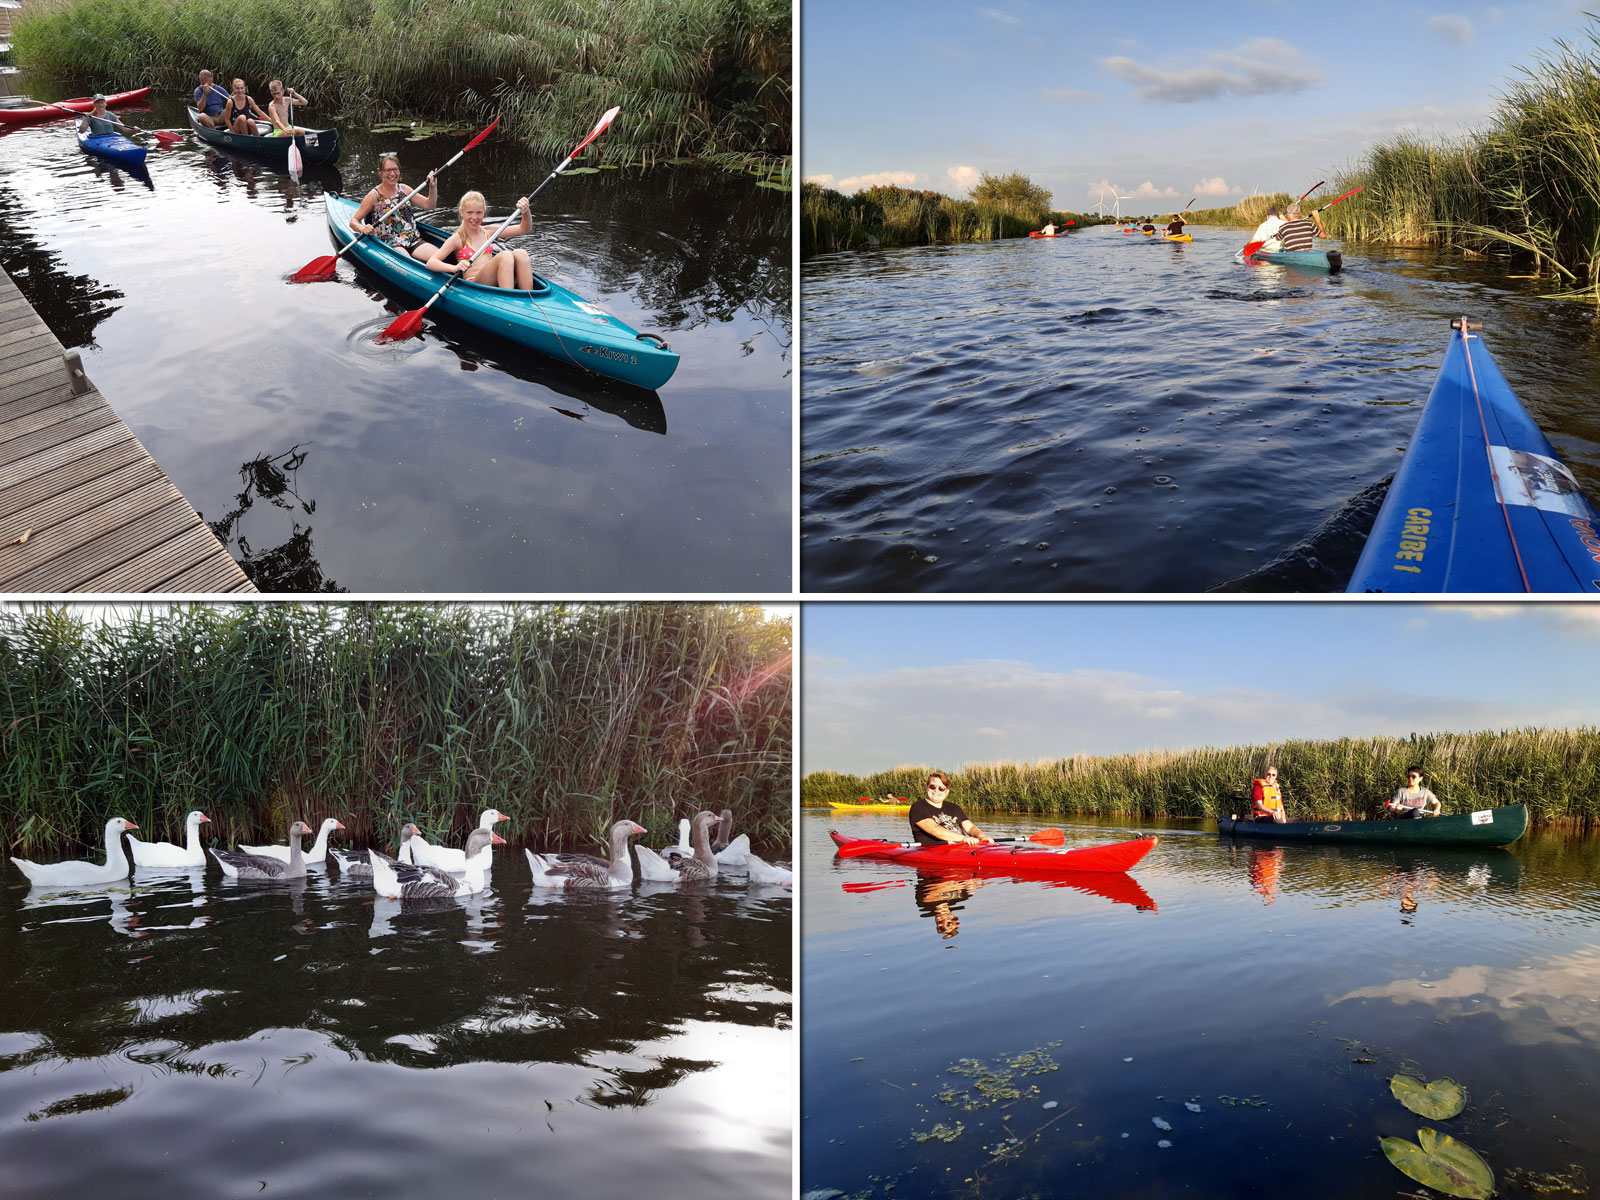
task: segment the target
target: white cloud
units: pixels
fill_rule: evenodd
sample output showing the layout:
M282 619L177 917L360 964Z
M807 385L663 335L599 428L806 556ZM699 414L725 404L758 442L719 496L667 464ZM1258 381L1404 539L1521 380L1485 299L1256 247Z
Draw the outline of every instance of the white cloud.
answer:
M1423 25L1430 32L1447 42L1458 45L1465 45L1473 40L1474 30L1471 20L1467 16L1452 14L1440 14L1429 18Z
M1228 196L1240 193L1239 189L1230 187L1221 176L1210 179L1203 179L1198 183L1194 185L1193 190L1200 196Z
M1245 96L1299 92L1322 79L1312 62L1297 50L1275 37L1249 40L1233 50L1208 52L1209 65L1167 71L1121 55L1100 60L1106 71L1138 87L1141 98L1162 103L1190 103L1232 95Z
M1134 189L1132 197L1136 198L1151 199L1175 197L1178 193L1173 187L1169 186L1164 189L1158 189L1152 182L1147 180Z
M995 23L1010 27L1020 26L1022 22L1020 17L1015 16L992 9L979 9L980 15Z
M1100 99L1099 94L1080 89L1065 88L1063 89L1042 89L1042 94L1047 98L1065 101L1094 101Z
M947 168L947 175L959 187L963 189L971 189L980 181L981 173L974 167L962 165Z
M916 183L918 176L915 172L889 171L836 179L832 174L821 174L805 176L805 180L846 193L852 193L866 188L889 185L909 187Z

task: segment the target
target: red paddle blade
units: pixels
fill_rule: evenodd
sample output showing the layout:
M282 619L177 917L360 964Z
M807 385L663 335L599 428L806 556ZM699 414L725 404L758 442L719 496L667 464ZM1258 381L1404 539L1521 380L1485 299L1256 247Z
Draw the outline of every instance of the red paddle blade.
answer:
M1264 245L1265 241L1254 241L1246 244L1243 248L1241 252L1243 256L1248 257L1258 252Z
M426 309L419 309L405 312L381 332L376 340L380 342L401 341L416 335L420 332Z
M495 127L499 124L501 117L497 116L490 126L486 128L469 142L463 149L461 153L465 153L471 150L488 137Z
M1056 829L1045 829L1029 836L1028 840L1039 844L1059 846L1064 844L1065 838L1063 831Z
M620 112L620 106L616 106L604 113L596 125L588 135L575 149L569 157L574 157L600 134L615 118Z
M166 131L156 131L153 135L158 142L165 144L175 144L184 141L184 135Z
M330 255L318 258L309 263L291 276L291 282L306 283L325 281L334 277L337 265L337 257Z

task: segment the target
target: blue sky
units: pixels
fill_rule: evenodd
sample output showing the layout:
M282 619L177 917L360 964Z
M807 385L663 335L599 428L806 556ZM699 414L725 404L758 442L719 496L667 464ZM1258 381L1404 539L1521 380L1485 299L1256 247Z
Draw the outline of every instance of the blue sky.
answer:
M1375 3L1369 0L1323 5L1262 0L1189 5L1160 0L1134 6L1041 3L1036 0L802 1L802 174L849 192L877 181L965 195L979 173L1021 172L1053 192L1057 209L1087 210L1102 192L1120 191L1124 215L1186 203L1198 191L1197 208L1221 207L1256 191L1301 191L1355 159L1372 143L1402 129L1453 134L1487 120L1495 97L1537 50L1553 49L1557 37L1586 47L1584 6L1567 3Z
M1600 724L1600 604L1439 605L1347 603L806 604L802 613L802 770L874 771L908 763L958 767L962 762L1021 760L1337 736Z

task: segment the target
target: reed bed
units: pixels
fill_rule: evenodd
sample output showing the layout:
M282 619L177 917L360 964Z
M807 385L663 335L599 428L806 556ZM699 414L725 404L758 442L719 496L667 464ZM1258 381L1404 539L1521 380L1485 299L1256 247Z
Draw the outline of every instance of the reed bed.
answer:
M884 186L862 189L850 196L812 182L801 183L801 257L822 253L890 246L937 245L1023 237L1052 220L1059 226L1071 221L1078 227L1108 222L1094 215L1029 208L952 198L939 192Z
M498 0L247 0L222 6L206 0L33 0L17 15L13 40L18 65L111 90L144 84L189 93L200 67L212 68L222 82L243 76L259 99L269 78L281 78L310 96L317 116L339 111L370 117L403 110L483 121L503 113L501 132L525 138L541 157L561 159L604 110L618 104L624 111L595 151L603 159L644 163L683 155L754 154L782 160L791 153L791 4L786 0L543 0L537 4L508 4Z
M1375 817L1413 765L1420 765L1447 812L1463 812L1515 803L1528 803L1533 821L1589 825L1600 821L1600 728L1540 729L1283 742L1261 745L1017 762L966 764L951 776L952 796L967 809L1028 813L1052 819L1073 815L1210 818L1247 807L1251 781L1270 764L1279 767L1291 819L1345 820ZM818 771L802 779L802 804L853 802L864 796L923 796L927 767L906 765L865 777Z
M125 620L86 620L78 609L34 608L0 613L0 826L10 853L48 858L95 844L111 815L132 818L146 838L182 841L184 813L195 807L207 813L221 842L280 841L291 818L343 820L347 845L394 845L403 820L457 845L487 806L511 817L510 841L551 848L603 846L610 823L625 816L646 825L655 844L676 840L676 821L701 809L732 808L736 827L767 853L786 849L791 839L791 627L751 607L678 604L495 606L372 603L352 606L269 604L139 609Z

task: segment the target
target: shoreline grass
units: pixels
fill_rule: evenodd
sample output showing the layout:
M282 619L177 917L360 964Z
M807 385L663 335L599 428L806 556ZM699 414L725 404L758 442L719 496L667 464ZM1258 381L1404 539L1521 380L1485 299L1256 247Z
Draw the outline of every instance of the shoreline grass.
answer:
M1005 811L1052 817L1076 815L1212 818L1247 806L1251 782L1269 764L1277 766L1284 782L1290 819L1338 820L1371 819L1402 784L1407 767L1420 764L1448 814L1526 802L1533 823L1600 824L1600 728L1584 727L1570 730L1523 729L1500 732L1414 734L1407 738L1381 737L1283 741L1270 744L1016 762L970 763L950 772L952 798L969 810ZM868 776L813 771L801 781L802 805L857 802L862 796L922 796L925 774L935 766L904 765Z
M676 820L700 809L732 808L736 827L769 853L790 841L792 628L752 606L697 604L268 604L138 609L125 619L87 624L76 609L49 607L0 612L0 827L9 853L51 859L97 843L110 816L133 819L146 839L183 841L182 817L193 807L207 813L221 842L279 841L290 819L340 818L348 845L392 845L404 820L458 844L484 807L497 807L513 819L507 839L545 848L603 846L611 822L626 816L647 826L656 845L676 840Z
M244 77L259 101L269 78L280 78L310 96L318 119L335 112L369 121L398 111L438 113L485 123L497 112L505 117L500 132L525 139L539 155L561 159L604 110L619 104L624 111L594 151L602 161L649 163L679 156L753 156L784 161L791 153L791 7L788 0L610 0L602 6L574 3L506 4L496 0L449 0L421 5L404 0L278 0L219 6L206 0L32 0L17 15L12 39L17 66L112 91L144 84L189 94L199 68L212 68L224 88L234 76Z

